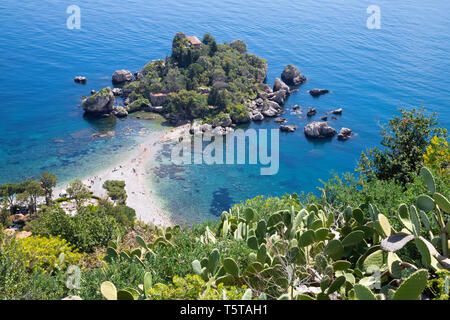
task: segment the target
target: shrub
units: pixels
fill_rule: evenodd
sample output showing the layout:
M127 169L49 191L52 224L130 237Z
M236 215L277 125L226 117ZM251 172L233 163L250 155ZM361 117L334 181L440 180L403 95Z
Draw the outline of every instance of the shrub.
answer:
M435 170L438 174L446 177L447 179L450 178L450 149L447 142L445 138L436 136L434 136L431 140L429 145L426 149L426 153L423 155L424 163L427 166Z
M443 300L447 301L450 300L449 290L450 284L450 271L446 270L441 270L437 272L436 271L437 278L433 279L429 281L427 286L433 294L434 296L433 300Z
M239 288L233 286L228 289L226 289L222 283L217 286L209 286L199 275L188 275L185 277L174 276L172 283L167 285L159 283L149 289L149 296L151 300L220 300L225 297L229 300L240 300L245 291L246 286Z
M53 275L41 273L41 269L32 272L27 266L27 254L21 251L21 244L13 238L2 239L4 233L0 232L0 300L12 300L25 299L29 300L34 299L38 300L61 299L67 290L64 286L63 276L63 272L56 270Z
M408 111L400 108L400 117L396 116L388 122L388 126L383 126L381 131L382 139L381 144L385 149L374 148L362 153L359 164L358 171L363 173L367 178L372 179L388 180L394 179L401 184L404 185L412 180L412 174L417 174L423 163L423 156L430 141L433 136L441 137L446 134L446 130L441 128L437 128L437 114L427 115L424 108L419 110L415 109Z
M123 233L123 229L113 217L106 214L97 207L92 206L80 208L76 216L68 216L61 208L54 206L41 212L38 218L32 221L31 226L31 230L35 233L44 236L60 236L77 247L81 252L93 252L95 247L99 247L106 246L110 240L116 238Z
M82 254L78 253L78 250L64 239L62 240L60 236L52 237L31 236L26 238L17 240L17 252L20 258L24 259L26 268L31 272L36 271L44 273L52 273L56 270L61 270L71 265L76 265L82 257Z

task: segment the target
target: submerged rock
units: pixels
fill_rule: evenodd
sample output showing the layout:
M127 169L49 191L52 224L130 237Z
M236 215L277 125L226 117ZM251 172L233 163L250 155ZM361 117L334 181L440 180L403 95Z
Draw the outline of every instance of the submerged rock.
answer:
M309 94L315 97L328 93L329 93L329 90L325 89L311 89L313 90L309 90Z
M351 129L347 128L342 128L339 133L338 136L338 140L347 140L351 137L352 133Z
M115 71L112 77L112 80L113 84L119 84L127 82L131 82L133 80L133 76L131 72L127 70L119 70Z
M281 78L286 84L291 85L299 85L303 83L307 80L307 78L301 74L300 70L295 66L291 64L287 65L282 73Z
M294 132L297 128L297 126L295 125L281 125L280 128L281 131L286 132Z
M274 122L277 123L285 123L287 120L284 118L279 117L279 118L274 119Z
M341 108L334 110L330 112L331 114L340 115L342 114L343 109Z
M327 138L332 137L337 133L335 129L331 127L325 122L314 122L307 124L304 129L304 132L307 137L316 139L319 138Z
M99 91L90 97L83 99L81 106L86 113L91 114L95 114L102 115L112 113L115 100L114 95L110 87L108 87Z

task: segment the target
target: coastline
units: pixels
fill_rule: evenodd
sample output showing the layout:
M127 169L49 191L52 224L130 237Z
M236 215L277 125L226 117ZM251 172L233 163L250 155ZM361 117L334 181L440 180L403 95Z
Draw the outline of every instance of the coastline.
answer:
M80 179L93 193L96 197L107 197L106 191L103 187L103 183L107 180L120 180L125 181L127 196L127 205L136 210L136 219L144 222L166 227L175 225L170 217L170 213L166 212L162 209L157 197L153 192L153 187L149 182L146 175L146 165L153 161L163 142L169 142L177 139L185 130L189 130L189 124L157 132L152 132L145 141L137 146L124 161L121 161L113 166ZM67 189L68 184L63 184L54 189L54 197L59 197L60 193Z

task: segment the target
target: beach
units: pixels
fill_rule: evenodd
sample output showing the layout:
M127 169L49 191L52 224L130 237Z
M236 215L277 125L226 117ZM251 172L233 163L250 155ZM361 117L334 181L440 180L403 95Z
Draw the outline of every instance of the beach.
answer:
M127 159L107 169L81 179L84 184L92 191L95 196L102 198L107 197L106 191L103 187L104 182L108 180L116 180L125 181L127 196L127 205L136 210L136 218L141 221L167 227L174 224L170 218L170 214L162 209L153 191L148 179L147 174L153 174L146 172L146 165L154 159L163 142L169 142L177 139L189 129L189 125L183 125L175 128L160 132L152 132L145 141L135 148ZM68 185L62 185L54 189L54 197L57 198L67 189Z

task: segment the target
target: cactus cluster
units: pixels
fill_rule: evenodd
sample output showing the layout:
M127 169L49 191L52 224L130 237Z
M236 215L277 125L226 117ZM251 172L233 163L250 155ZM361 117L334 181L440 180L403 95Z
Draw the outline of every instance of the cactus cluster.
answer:
M207 227L202 235L195 239L210 252L201 259L192 261L192 272L210 286L217 288L226 286L251 288L244 293L244 299L286 299L309 300L351 299L368 300L394 300L419 299L426 287L430 273L450 270L450 262L448 258L448 245L450 204L446 197L436 192L433 177L428 168L423 168L421 174L431 195L420 195L414 205L399 205L397 215L402 225L402 230L395 230L389 222L391 217L385 215L374 205L364 205L354 208L347 206L338 208L312 203L306 206L293 205L288 209L271 212L261 212L250 207L238 208L223 213L214 231ZM150 260L158 244L174 246L171 242L172 233L179 231L178 227L173 229L157 230L158 237L152 243L145 243L141 237L135 237L140 248L118 252L116 242L109 246L105 260L124 259L135 259L142 262ZM107 299L148 298L148 288L152 285L151 274L147 274L139 290L125 289L117 291L112 283L106 282L102 285L102 293ZM238 261L227 250L219 251L223 244L237 242L246 247L247 254ZM415 247L420 254L420 261L413 259L400 250L408 245Z
M338 211L312 203L299 211L293 209L274 212L261 220L252 208L223 213L214 237L244 242L253 251L248 258L248 264L241 269L232 258L221 259L216 248L209 257L193 263L194 272L209 280L230 285L245 283L257 291L267 293L272 297L295 299L417 299L426 286L429 271L421 269L409 261L403 261L395 252L404 247L408 242L413 241L422 258L422 267L436 271L449 268L448 249L449 221L446 225L443 218L448 214L450 206L446 198L435 191L433 176L427 168L422 168L422 177L432 196L422 195L418 197L416 205L407 206L403 203L398 210L398 216L405 229L397 231L392 228L387 217L373 205L364 206L357 208L345 207ZM440 237L433 236L432 229L440 229ZM424 230L429 236L429 241L420 234ZM428 215L432 210L433 221L429 220ZM214 264L208 263L214 256Z
M154 241L146 243L141 236L136 236L135 239L139 247L132 250L119 250L120 238L114 241L110 241L105 253L104 262L110 263L116 261L136 261L145 267L145 261L150 262L155 255L155 248L159 245L165 245L175 247L175 245L171 240L174 234L178 233L180 230L179 226L172 227L174 228L169 227L165 229L158 227L154 230L157 236Z

